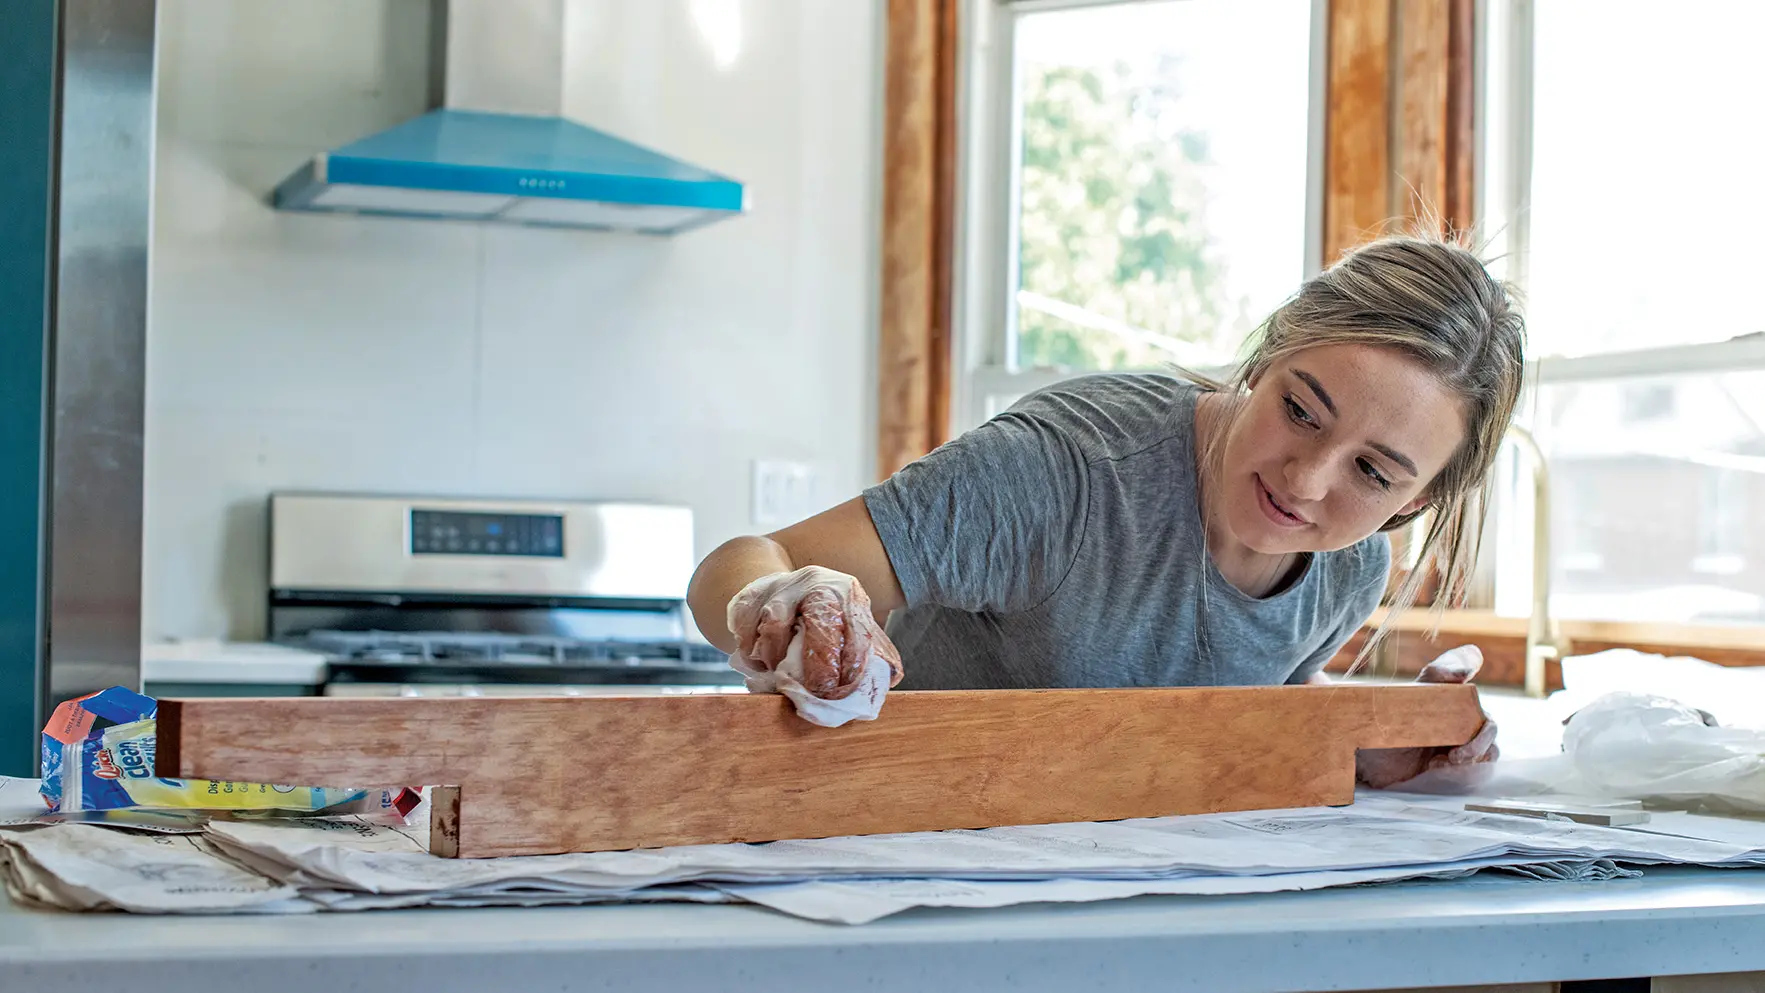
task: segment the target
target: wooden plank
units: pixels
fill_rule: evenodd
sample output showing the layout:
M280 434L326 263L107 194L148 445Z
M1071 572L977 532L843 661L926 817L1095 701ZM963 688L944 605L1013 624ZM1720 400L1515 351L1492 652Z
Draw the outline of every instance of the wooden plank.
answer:
M1392 170L1390 84L1392 0L1334 0L1329 4L1324 229L1323 263L1333 264L1344 252L1381 233L1390 218L1390 179Z
M797 718L785 698L767 695L602 698L162 700L159 707L158 775L342 786L452 786L433 797L432 851L474 857L1096 820L1352 802L1354 749L1462 744L1482 721L1474 686L1343 686L892 693L879 720L833 729L816 727Z
M882 479L945 441L948 433L953 299L955 201L957 0L889 0L888 11L884 137L881 316L879 336L878 476Z

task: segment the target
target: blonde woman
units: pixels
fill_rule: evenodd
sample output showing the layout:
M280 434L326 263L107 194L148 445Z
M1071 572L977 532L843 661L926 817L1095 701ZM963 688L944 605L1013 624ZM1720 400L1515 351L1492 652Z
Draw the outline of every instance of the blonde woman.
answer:
M1444 597L1460 595L1475 553L1477 500L1514 411L1522 381L1524 322L1505 289L1470 251L1441 240L1396 236L1364 245L1306 284L1264 323L1232 383L1152 374L1092 374L1040 390L848 502L773 534L729 540L700 563L688 595L697 623L758 689L787 684L800 713L820 724L873 715L888 685L914 689L1266 685L1325 681L1321 669L1372 613L1387 586L1390 552L1386 533L1434 510L1421 555L1438 566ZM1496 755L1492 723L1465 748L1367 755L1359 772L1370 785L1389 785L1429 768L1483 763ZM1432 666L1421 678L1457 682L1475 675L1473 664Z

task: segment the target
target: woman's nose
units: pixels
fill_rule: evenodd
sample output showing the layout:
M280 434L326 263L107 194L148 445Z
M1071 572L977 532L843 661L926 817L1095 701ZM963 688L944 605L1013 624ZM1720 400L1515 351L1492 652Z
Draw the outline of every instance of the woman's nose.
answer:
M1324 458L1320 456L1294 458L1288 462L1285 474L1290 497L1296 500L1309 501L1321 500L1327 493L1327 472Z

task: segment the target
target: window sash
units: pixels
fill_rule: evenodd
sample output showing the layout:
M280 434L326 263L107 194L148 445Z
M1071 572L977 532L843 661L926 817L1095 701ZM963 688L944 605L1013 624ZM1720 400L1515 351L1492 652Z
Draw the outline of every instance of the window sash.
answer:
M1019 177L1015 151L1020 141L1014 58L1016 18L1025 14L1162 0L969 0L961 67L963 136L961 175L962 203L958 218L955 342L959 373L951 384L955 434L981 423L1001 398L1016 396L1090 370L1017 369L1012 347L1016 316L1012 278L1017 269ZM1327 71L1327 0L1311 0L1304 266L1295 283L1322 270L1323 160ZM1219 374L1219 368L1196 371Z
M1500 260L1498 274L1524 289L1529 279L1524 263L1530 248L1529 208L1533 149L1534 0L1478 0L1478 117L1485 129L1478 148L1479 226L1491 237L1487 251ZM1596 352L1574 357L1546 356L1528 361L1528 382L1540 386L1672 375L1765 370L1765 334L1755 333L1718 342ZM1514 501L1498 499L1490 509L1489 536L1478 572L1483 603L1495 604L1497 586L1504 605L1531 603L1531 565L1521 553L1529 546L1531 503L1528 485L1515 486L1516 474L1529 472L1510 455L1497 463L1496 494L1515 494ZM1530 396L1522 401L1519 420L1530 421Z

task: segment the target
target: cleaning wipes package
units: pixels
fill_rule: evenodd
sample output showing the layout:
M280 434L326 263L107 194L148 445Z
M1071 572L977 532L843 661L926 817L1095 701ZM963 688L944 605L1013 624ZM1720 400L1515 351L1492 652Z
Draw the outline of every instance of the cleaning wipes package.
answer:
M404 816L421 800L416 791L295 786L157 777L154 772L157 703L154 699L121 687L114 687L61 704L54 712L42 736L42 794L51 811L97 811L129 808L307 813L369 813L386 810Z

